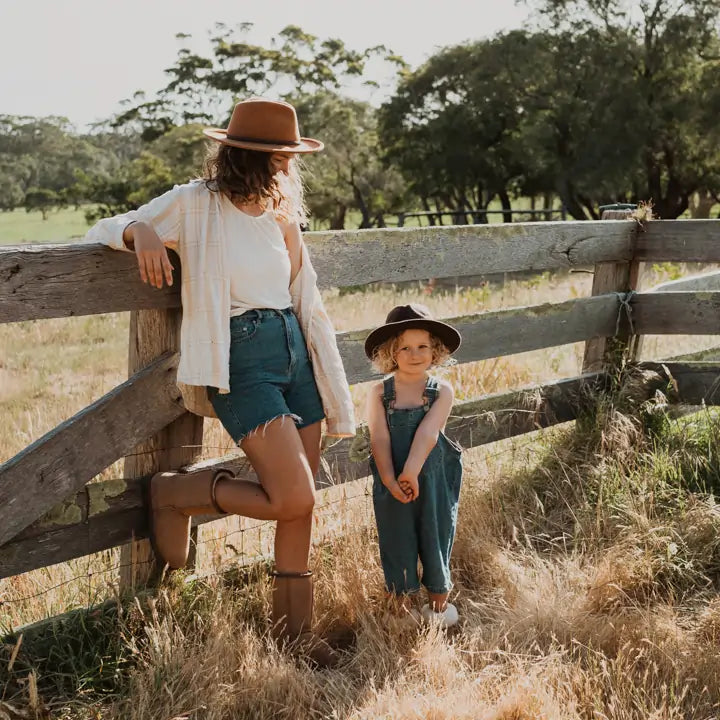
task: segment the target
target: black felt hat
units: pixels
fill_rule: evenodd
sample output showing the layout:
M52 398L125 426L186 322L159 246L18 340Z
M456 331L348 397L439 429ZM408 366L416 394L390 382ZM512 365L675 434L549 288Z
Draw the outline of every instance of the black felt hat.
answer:
M411 328L424 329L441 340L451 353L455 352L461 344L461 334L449 324L433 319L430 310L422 304L412 303L412 304L396 306L388 313L385 324L372 331L367 337L365 343L365 351L368 358L372 359L377 348L387 340Z

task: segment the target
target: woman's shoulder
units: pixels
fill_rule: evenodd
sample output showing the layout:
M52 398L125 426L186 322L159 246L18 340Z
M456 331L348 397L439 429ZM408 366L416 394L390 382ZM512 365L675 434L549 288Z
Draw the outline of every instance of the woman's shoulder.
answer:
M176 191L183 195L190 196L206 196L210 195L212 191L208 187L206 181L200 178L195 178L185 183L179 184L175 186Z
M196 198L207 195L210 191L203 180L195 179L181 184L176 184L163 195L164 198L171 199L184 205L192 202Z
M275 210L270 210L269 213L271 215L282 231L284 235L292 231L297 230L298 234L300 233L300 227L299 223L296 219L290 218L283 214Z

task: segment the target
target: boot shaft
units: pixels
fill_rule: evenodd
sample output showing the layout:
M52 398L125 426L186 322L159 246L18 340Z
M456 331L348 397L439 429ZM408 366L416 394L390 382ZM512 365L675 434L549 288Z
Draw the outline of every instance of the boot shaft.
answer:
M312 572L294 574L274 573L273 580L273 634L276 639L286 639L293 640L312 629L313 609L313 591Z
M339 662L340 656L328 643L313 632L313 581L311 572L290 574L275 572L273 580L273 636L277 641L290 646L291 651L300 655L318 667L326 668L333 667Z

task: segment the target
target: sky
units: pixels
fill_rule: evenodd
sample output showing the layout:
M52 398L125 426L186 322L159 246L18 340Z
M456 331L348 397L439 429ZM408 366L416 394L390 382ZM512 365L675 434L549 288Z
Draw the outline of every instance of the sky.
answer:
M174 64L180 44L176 33L190 33L193 51L208 51L207 34L218 20L230 26L246 21L254 24L246 40L265 44L286 25L294 24L322 39L337 36L351 49L359 50L379 44L387 45L415 68L439 48L491 36L498 31L520 27L530 14L526 6L511 0L360 0L348 3L341 0L231 0L23 0L0 0L0 114L65 116L80 129L114 114L119 108L119 101L132 96L139 89L150 95L164 85L164 69Z

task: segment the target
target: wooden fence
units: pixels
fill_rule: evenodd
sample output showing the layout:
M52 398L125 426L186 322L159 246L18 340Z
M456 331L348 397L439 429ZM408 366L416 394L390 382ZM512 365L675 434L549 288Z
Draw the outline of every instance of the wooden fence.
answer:
M633 340L644 334L720 334L720 291L635 293L639 262L720 262L720 221L654 221L642 225L628 220L597 222L546 222L508 225L406 228L307 234L306 239L323 287L341 287L439 277L594 267L593 296L563 302L485 312L449 319L465 337L457 359L463 363L582 341L587 342L582 376L487 396L454 406L447 433L468 448L575 419L582 387L604 382L602 362L610 350L633 348ZM147 552L147 529L141 494L141 478L155 471L193 463L201 443L203 420L186 412L174 381L178 358L179 282L163 290L151 289L140 282L134 256L94 245L0 247L0 323L131 310L129 379L0 466L0 577L11 576L123 544L133 560ZM720 404L720 364L678 363L668 365L684 403ZM367 475L367 462L356 459L357 439L338 442L327 451L318 488ZM374 377L361 349L366 330L338 334L339 345L351 385ZM89 482L116 460L127 457L123 479ZM202 464L233 467L247 478L254 474L238 457L219 459Z

